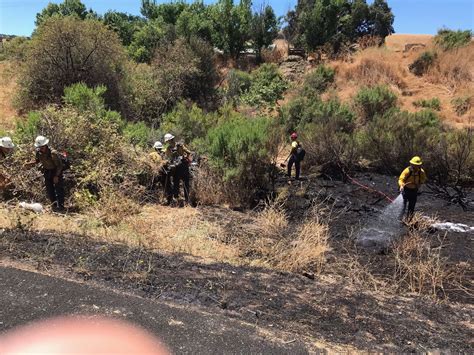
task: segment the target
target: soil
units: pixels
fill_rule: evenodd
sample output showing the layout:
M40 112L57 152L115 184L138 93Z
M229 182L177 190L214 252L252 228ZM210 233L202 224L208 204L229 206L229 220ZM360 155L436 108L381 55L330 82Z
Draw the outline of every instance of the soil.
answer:
M438 300L411 294L399 295L381 290L372 290L355 286L347 277L332 270L341 267L338 263L351 239L351 232L375 216L388 203L376 193L368 192L356 185L307 176L305 180L289 184L280 180L280 188L287 186L290 193L288 209L293 224L298 222L314 201L322 201L332 208L335 220L332 226L331 253L323 275L302 275L249 266L238 266L208 261L181 254L165 254L119 244L101 243L79 235L59 235L16 230L5 230L0 233L0 259L13 261L50 274L101 284L150 298L200 306L212 311L265 327L290 332L307 343L312 343L317 339L344 346L349 345L361 350L414 352L438 349L456 352L473 352L471 319L474 311L471 299L455 293L449 294L450 300ZM426 192L420 196L418 208L427 214L437 214L444 220L473 225L472 214L430 192ZM450 263L468 263L472 271L472 234L447 233L449 244L444 251ZM204 219L222 221L222 226L235 233L235 228L244 228L253 212L237 212L222 208L207 207L200 210ZM370 174L354 176L359 181L391 196L395 195L396 178ZM467 200L471 208L473 200L471 193ZM384 259L384 255L368 256Z

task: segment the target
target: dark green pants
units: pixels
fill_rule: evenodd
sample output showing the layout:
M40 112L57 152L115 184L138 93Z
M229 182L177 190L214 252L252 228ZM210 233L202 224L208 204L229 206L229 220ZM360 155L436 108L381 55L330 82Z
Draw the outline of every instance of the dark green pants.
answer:
M403 188L403 200L404 204L403 213L407 212L407 218L410 219L412 218L415 210L415 208L417 201L418 189ZM408 205L408 210L407 208Z

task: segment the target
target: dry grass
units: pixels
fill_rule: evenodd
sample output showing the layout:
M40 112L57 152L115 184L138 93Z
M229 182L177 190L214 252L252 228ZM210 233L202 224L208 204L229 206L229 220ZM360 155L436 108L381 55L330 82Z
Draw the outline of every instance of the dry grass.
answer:
M16 72L17 66L14 65L14 63L6 61L0 61L0 131L7 131L14 128L14 120L17 115L17 112L13 106L13 100L17 85L16 82Z
M330 249L328 241L329 237L329 225L317 221L307 221L299 228L295 236L295 239L291 242L289 247L285 246L282 248L279 256L280 260L278 264L279 268L293 272L306 272L317 273L321 272L326 259L326 254Z
M462 89L472 92L474 88L474 42L469 45L455 50L453 50L439 53L439 55L435 65L427 72L427 79L431 82L437 84L442 84L454 92L456 92Z
M229 196L229 192L225 190L225 185L220 177L208 166L207 162L203 162L193 179L193 186L191 190L192 198L204 205L217 205L226 202L226 196Z
M123 216L121 223L106 226L99 216L89 215L69 215L45 214L37 215L15 208L6 208L0 209L0 228L19 228L39 232L50 232L69 235L74 234L86 236L94 240L111 243L122 243L131 247L142 247L152 251L162 251L188 254L214 261L236 262L238 251L234 246L228 246L218 241L216 237L221 233L220 228L217 224L205 221L198 210L190 208L175 209L153 205L142 207L138 214L134 215Z
M407 69L399 62L393 60L393 53L383 48L368 48L358 53L353 59L352 63L337 63L336 67L340 80L342 80L341 84L348 81L355 83L359 86L368 86L384 84L394 86L403 90L407 85L404 79L407 75Z

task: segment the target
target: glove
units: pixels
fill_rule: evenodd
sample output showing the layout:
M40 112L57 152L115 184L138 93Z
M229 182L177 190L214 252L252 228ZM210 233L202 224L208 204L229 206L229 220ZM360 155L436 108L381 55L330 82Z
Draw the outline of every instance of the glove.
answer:
M399 190L400 193L403 193L404 189L404 186L401 186Z

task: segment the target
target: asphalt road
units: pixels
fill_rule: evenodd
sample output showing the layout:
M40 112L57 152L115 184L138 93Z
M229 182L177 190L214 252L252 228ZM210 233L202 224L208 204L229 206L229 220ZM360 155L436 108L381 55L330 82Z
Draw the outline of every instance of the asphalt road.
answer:
M219 315L206 313L194 307L185 307L158 302L93 286L11 268L0 267L0 331L3 332L17 326L26 324L32 321L63 315L104 315L128 321L141 326L159 337L174 354L246 353L281 354L304 354L308 352L304 344L298 341L286 341L267 331L263 332L257 326L244 323Z

